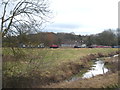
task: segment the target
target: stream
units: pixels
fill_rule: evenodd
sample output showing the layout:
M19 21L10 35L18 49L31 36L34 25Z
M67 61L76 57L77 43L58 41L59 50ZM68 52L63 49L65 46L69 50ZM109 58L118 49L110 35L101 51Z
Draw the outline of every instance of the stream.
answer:
M93 77L97 75L104 74L109 71L109 69L105 67L104 62L101 58L96 58L98 59L94 60L94 63L88 71L81 76L83 77L79 77L79 74L78 76L74 76L70 79L65 81L68 81L66 82L73 81L74 81L82 79L89 78ZM119 55L113 55L115 56L111 56L113 57L117 57ZM105 57L108 58L112 58L110 57Z
M97 60L93 66L92 66L90 70L88 70L85 74L84 73L82 78L90 78L97 75L106 73L107 71L108 73L108 69L104 66L104 61L100 60L98 60L98 62Z

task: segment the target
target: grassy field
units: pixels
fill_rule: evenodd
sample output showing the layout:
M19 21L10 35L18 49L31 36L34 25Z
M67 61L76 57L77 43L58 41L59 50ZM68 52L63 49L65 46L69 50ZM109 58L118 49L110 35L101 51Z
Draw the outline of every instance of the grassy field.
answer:
M63 64L64 63L71 62L82 63L80 59L81 58L84 56L88 55L89 54L102 53L106 54L117 50L118 49L108 48L93 48L95 49L88 48L72 49L73 48L61 49L23 49L21 53L17 55L19 55L19 56L15 61L15 57L14 57L12 52L11 49L6 48L4 49L3 50L3 55L4 55L7 62L5 62L5 65L7 65L6 69L7 68L11 68L12 66L16 66L16 68L14 67L12 68L16 70L18 67L18 73L22 71L23 72L28 64L29 63L31 64L31 68L37 65L39 66L39 69L46 69L44 70L51 69L55 69L55 67L59 67L58 66Z
M15 53L9 48L3 48L3 73L5 80L9 77L16 77L18 78L22 76L23 77L30 77L28 78L35 77L37 75L39 77L48 77L61 76L62 79L62 75L65 76L66 72L68 73L72 73L70 72L72 71L66 71L68 67L70 67L71 63L77 64L78 65L82 65L83 63L80 59L90 54L95 54L99 53L106 54L117 51L119 49L113 48L81 48L77 49L71 48L64 48L52 49L48 48L40 49L34 48L28 49L22 48L24 49L15 49ZM69 74L68 76L72 75L73 74ZM73 67L71 68L75 68L77 67ZM7 85L6 83L5 86Z

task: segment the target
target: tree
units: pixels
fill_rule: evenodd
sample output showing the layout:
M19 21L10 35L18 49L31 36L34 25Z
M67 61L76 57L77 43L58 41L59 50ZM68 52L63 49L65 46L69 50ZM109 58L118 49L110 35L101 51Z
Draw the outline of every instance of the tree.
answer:
M117 45L120 45L120 29L119 27L116 31L117 33Z
M38 28L40 29L43 23L46 22L49 17L48 15L50 12L47 0L9 0L5 1L7 0L2 0L1 2L0 0L2 12L0 15L0 20L1 18L0 25L1 23L0 28L1 33L2 31L2 37L4 37L8 35L8 34L11 35L18 35L22 33L20 32L29 33L27 32L38 30ZM24 29L25 28L20 28L22 27L21 26L26 28Z
M106 30L101 33L98 34L96 38L96 43L99 45L109 45L113 46L116 45L116 39L115 41L116 37L116 36L114 32L110 29L108 30Z
M45 42L46 46L49 46L53 44L57 44L58 39L55 33L49 32L47 33L46 34L45 40L46 38Z
M87 39L87 43L86 41L87 46L93 45L92 44L92 36L88 36Z

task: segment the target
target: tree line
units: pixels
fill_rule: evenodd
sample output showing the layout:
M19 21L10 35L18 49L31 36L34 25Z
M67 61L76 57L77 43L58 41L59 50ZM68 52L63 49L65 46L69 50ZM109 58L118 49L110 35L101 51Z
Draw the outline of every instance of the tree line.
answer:
M120 45L119 38L120 40L120 29L113 30L109 29L107 30L106 30L100 33L94 35L90 35L86 37L86 44L89 45L96 44L97 45L101 45L114 46Z
M76 35L73 33L61 33L45 32L41 32L34 34L22 34L15 36L4 37L3 40L3 46L6 47L18 47L22 44L29 45L38 45L42 43L46 46L44 47L49 47L51 45L55 44L60 46L61 44L65 43L69 42L68 41L73 43L74 42L80 42L82 44L86 44L87 46L94 45L99 45L114 46L120 45L120 29L113 30L111 29L107 29L109 30L105 30L102 32L97 34L85 35Z

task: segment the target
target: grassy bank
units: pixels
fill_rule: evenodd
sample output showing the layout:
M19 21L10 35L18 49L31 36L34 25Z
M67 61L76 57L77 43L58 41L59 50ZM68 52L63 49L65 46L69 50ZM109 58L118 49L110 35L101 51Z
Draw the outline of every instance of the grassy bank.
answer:
M109 74L96 76L93 78L86 79L80 80L69 82L64 82L56 83L55 85L55 83L48 86L42 87L45 88L109 88L107 87L115 88L111 86L113 86L118 84L118 73L117 72L115 73Z
M94 54L101 53L105 55L106 54L117 51L119 49L113 48L78 48L80 49L69 48L63 49L65 48L51 49L48 48L40 49L35 48L31 49L25 49L19 50L16 48L14 54L10 48L3 48L3 67L4 83L4 87L17 87L17 85L12 85L9 83L14 82L17 84L19 84L18 87L25 87L23 81L24 83L27 79L27 82L33 82L33 81L35 82L30 84L26 87L34 87L34 85L41 84L49 84L46 82L56 82L64 79L78 72L80 68L84 68L83 64L84 65L88 66L88 63L84 61L86 60L88 61L90 57L83 59L81 59L90 54ZM15 54L16 56L13 55ZM17 52L18 51L20 52ZM20 85L21 84L23 85Z
M120 69L118 65L119 65L118 60L118 55L117 57L113 57L109 58L110 57L102 58L103 61L104 59L105 65L109 70L110 71L105 74L98 75L91 78L82 79L80 78L77 80L67 82L65 81L58 83L54 83L50 85L44 86L42 87L45 88L101 88L107 90L117 90L115 89L120 88L119 79L119 77Z

